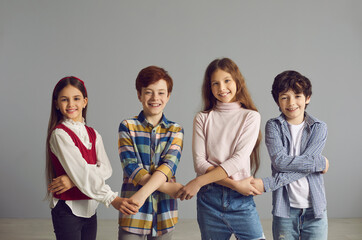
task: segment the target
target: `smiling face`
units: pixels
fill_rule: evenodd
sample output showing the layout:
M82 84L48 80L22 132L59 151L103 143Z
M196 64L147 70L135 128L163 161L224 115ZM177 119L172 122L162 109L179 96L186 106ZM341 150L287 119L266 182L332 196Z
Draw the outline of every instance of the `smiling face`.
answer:
M62 89L59 93L58 97L56 101L56 108L61 112L64 117L72 120L77 122L81 122L83 120L82 115L83 107L84 109L87 104L88 99L83 97L83 95L80 90L79 90L75 87L71 85L68 85Z
M167 89L168 89L167 82L162 79L154 83L149 85L146 87L142 87L141 94L138 94L139 101L143 104L143 111L146 118L153 126L156 126L160 121L162 117L163 111L166 105L169 100L170 96Z
M213 94L214 97L221 102L226 103L234 102L237 89L236 83L232 77L229 73L220 69L217 69L211 76L211 90Z
M287 121L291 124L296 125L302 123L304 120L304 113L306 105L310 103L310 97L306 98L304 94L302 93L296 93L291 89L283 93L280 93L279 96L278 101L280 109L285 116Z

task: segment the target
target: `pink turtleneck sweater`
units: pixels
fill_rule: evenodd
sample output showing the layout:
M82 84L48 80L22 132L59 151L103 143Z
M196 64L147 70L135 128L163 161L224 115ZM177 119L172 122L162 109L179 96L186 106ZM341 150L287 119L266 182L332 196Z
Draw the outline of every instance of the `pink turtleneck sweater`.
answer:
M250 156L255 145L259 132L261 118L259 113L255 111L242 108L238 102L228 103L223 103L218 101L215 108L209 112L200 112L195 116L193 126L193 157L195 170L198 176L204 174L209 167L214 166L221 166L232 179L236 180L240 180L250 176Z

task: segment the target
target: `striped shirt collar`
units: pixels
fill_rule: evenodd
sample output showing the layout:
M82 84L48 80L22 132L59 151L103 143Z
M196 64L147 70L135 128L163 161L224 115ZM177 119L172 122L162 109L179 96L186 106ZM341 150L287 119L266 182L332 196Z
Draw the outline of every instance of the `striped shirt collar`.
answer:
M156 127L154 126L150 123L148 121L144 115L143 110L142 110L138 116L137 119L144 127L150 126L153 127L151 128ZM166 128L170 127L169 126L169 122L163 113L162 116L160 123L157 125L161 125L161 127Z
M315 123L319 123L322 122L318 119L312 116L310 116L306 111L305 114L304 120L306 125L310 127ZM282 124L287 124L287 122L284 114L283 113L275 119L277 120Z

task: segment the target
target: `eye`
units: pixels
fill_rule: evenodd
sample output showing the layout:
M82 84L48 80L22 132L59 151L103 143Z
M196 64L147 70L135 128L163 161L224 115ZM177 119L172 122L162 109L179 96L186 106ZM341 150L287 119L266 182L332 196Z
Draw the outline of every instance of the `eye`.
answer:
M68 100L65 98L60 99L61 102L66 102Z
M214 86L218 85L218 82L212 82L212 86Z
M225 83L229 83L231 80L230 79L226 79L225 82Z
M152 92L150 91L146 91L145 94L148 95L152 94Z
M160 92L159 95L164 95L165 93L164 92Z
M75 97L74 99L75 101L79 101L80 99L80 97Z

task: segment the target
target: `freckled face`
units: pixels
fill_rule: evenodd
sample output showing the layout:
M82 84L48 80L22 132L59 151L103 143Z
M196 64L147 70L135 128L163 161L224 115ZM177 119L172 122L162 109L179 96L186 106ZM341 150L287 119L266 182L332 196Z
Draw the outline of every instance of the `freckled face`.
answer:
M168 88L167 83L165 80L161 79L161 80L142 88L141 92L142 93L138 95L139 100L142 104L145 117L149 120L153 119L156 123L157 122L162 118L163 111L167 104L169 100L170 96L168 92Z

